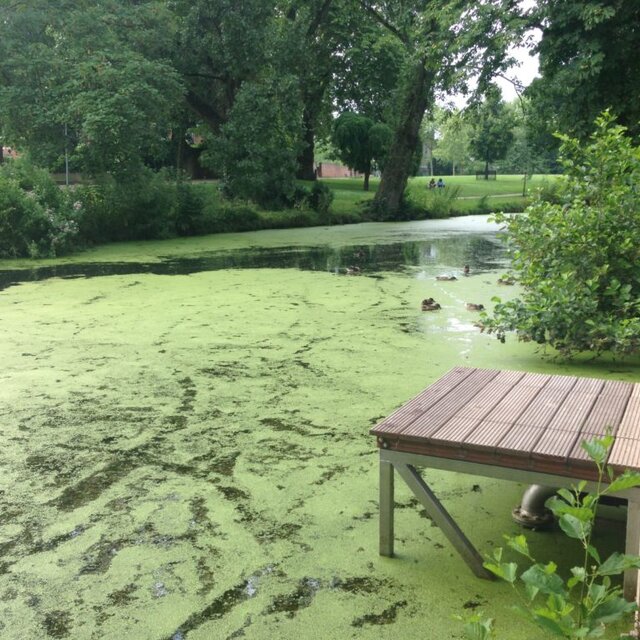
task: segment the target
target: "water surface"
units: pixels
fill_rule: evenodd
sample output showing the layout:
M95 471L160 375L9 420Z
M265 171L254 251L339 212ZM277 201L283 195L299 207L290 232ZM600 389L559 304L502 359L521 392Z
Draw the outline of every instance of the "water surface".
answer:
M459 365L638 379L638 362L554 362L540 357L531 344L501 343L479 332L464 302L490 303L493 294L515 295L495 283L506 262L495 228L479 217L463 220L253 233L104 247L57 262L4 262L0 276L0 440L0 625L2 638L130 638L156 640L251 638L447 638L461 635L452 615L480 608L500 621L500 638L540 640L540 632L512 619L510 590L504 585L476 580L398 480L397 559L377 556L377 475L375 443L368 428L452 367ZM501 534L518 531L509 516L523 489L513 483L427 471L430 482L483 553L501 543ZM556 535L532 534L535 552L569 562L578 558L570 543ZM615 523L597 532L596 543L610 549L623 544L623 528ZM439 313L420 312L421 299L434 296L443 307ZM440 272L458 275L456 282L435 281ZM472 276L461 276L464 264L470 264ZM357 265L362 275L345 275Z

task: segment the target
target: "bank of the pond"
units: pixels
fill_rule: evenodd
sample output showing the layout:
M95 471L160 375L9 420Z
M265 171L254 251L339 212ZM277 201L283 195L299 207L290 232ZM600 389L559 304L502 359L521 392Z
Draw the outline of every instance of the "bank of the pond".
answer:
M1 636L9 640L45 638L167 640L244 639L460 639L462 627L452 616L482 610L495 619L502 640L543 640L544 634L512 613L513 595L508 585L477 580L400 482L397 497L397 558L380 558L377 553L377 452L368 428L453 366L462 365L639 380L640 362L545 361L532 345L508 341L505 346L474 328L475 315L465 309L465 301L489 304L493 294L514 295L496 284L502 259L493 228L483 218L470 218L467 227L458 220L239 234L175 241L112 245L83 254L84 261L105 271L29 280L30 263L11 263L16 283L0 291L0 359L0 562ZM429 481L483 553L502 543L502 534L519 531L509 515L524 487L495 480L429 471ZM579 560L579 550L561 534L533 532L529 535L536 557L557 560L565 569ZM236 263L158 273L108 270L113 264L150 265L235 255ZM624 546L624 525L614 522L597 528L594 543L604 553ZM243 259L270 248L285 262L250 264ZM465 261L472 264L472 276L449 282L435 281L435 274L460 272ZM422 313L420 299L434 296L443 307L439 313ZM362 276L345 276L344 265L360 261ZM330 247L328 251L309 255L308 248ZM76 255L65 264L82 265Z

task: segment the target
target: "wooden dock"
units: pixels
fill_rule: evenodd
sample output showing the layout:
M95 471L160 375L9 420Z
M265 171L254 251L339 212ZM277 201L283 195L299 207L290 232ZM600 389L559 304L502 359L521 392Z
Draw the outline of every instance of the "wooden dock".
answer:
M640 384L598 379L460 367L452 370L373 428L380 451L380 553L393 556L393 471L398 472L477 575L488 578L480 557L418 473L415 467L429 467L557 487L568 486L581 480L597 481L597 469L581 446L581 442L605 435L609 430L616 439L606 462L619 473L627 469L640 471ZM629 501L627 529L627 553L639 554L640 548L640 490L633 489L623 495ZM637 570L625 575L625 595L636 595Z

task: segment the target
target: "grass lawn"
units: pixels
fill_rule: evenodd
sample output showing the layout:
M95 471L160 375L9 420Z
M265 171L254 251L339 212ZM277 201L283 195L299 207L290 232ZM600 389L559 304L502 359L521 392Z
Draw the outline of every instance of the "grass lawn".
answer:
M482 197L486 197L485 205L492 208L507 210L512 209L521 209L523 205L523 180L521 175L499 175L496 180L476 180L475 176L447 176L443 178L448 187L459 187L459 194L454 209L456 213L466 213L476 210ZM362 178L338 178L334 179L323 179L322 182L328 185L334 193L333 210L337 214L344 214L352 211L362 202L373 198L379 184L379 179L373 177L370 181L370 191L364 192ZM556 181L559 176L553 175L535 175L527 180L527 191L530 196L538 189ZM409 183L410 187L426 190L430 177L422 176L410 179Z

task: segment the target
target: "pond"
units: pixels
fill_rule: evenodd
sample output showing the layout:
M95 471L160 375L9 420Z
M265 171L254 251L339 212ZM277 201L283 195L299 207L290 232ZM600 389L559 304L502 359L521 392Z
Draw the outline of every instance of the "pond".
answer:
M456 364L638 380L639 362L560 362L542 358L532 345L498 341L479 332L465 302L489 304L493 295L514 295L513 289L495 283L508 264L496 229L484 216L453 220L261 232L103 247L62 261L0 263L1 396L0 505L0 635L4 638L127 638L158 640L249 638L459 638L461 625L451 617L480 608L500 621L501 639L541 638L539 631L522 623L510 625L512 597L506 585L477 580L398 482L397 559L377 556L377 452L368 428ZM483 553L500 544L502 534L518 531L509 516L523 489L517 484L429 471L430 482ZM538 552L576 559L576 551L557 534L532 533L532 543ZM597 534L598 545L622 546L623 526L612 522ZM422 313L419 301L432 296L443 306L439 312ZM435 281L437 274L457 275L456 281ZM466 263L472 275L461 276Z

